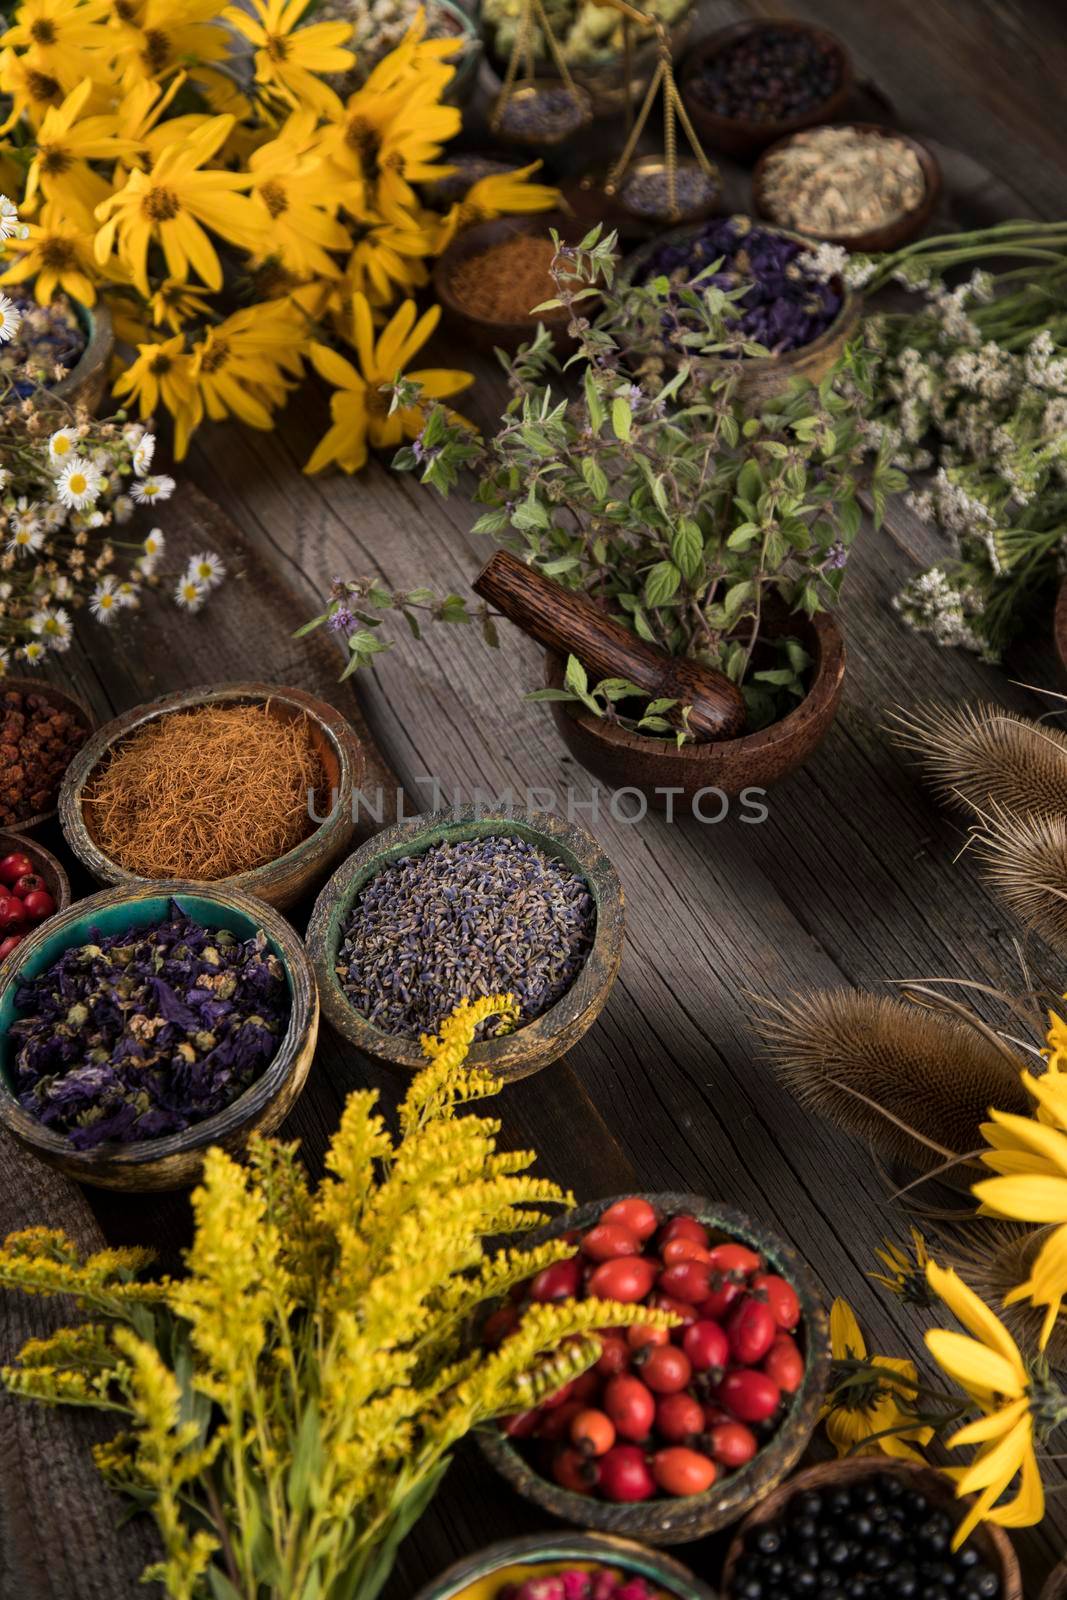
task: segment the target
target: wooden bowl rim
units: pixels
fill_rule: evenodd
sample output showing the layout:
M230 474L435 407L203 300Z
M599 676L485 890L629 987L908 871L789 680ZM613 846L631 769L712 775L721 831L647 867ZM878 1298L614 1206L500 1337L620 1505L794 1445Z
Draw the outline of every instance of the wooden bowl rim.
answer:
M48 681L5 674L0 680L0 693L14 689L24 694L35 693L56 703L60 709L72 710L81 721L86 733L86 739L69 764L56 790L56 805L7 825L7 831L14 833L28 832L58 815L60 793L70 767L93 736L97 726L95 717L85 702L71 692Z
M850 120L841 122L823 123L796 130L775 141L761 152L753 168L752 179L753 206L761 220L781 227L766 205L762 191L767 162L780 150L822 127L846 128L875 136L894 139L911 149L916 156L924 179L924 194L919 204L900 217L858 233L838 232L809 232L802 228L795 229L797 236L810 240L821 240L860 252L874 247L890 231L900 243L919 230L931 214L943 189L941 165L931 148L914 135L884 124Z
M471 310L454 292L451 281L455 268L465 260L489 250L502 241L518 235L538 235L555 226L565 243L576 243L588 230L560 211L504 216L461 230L433 265L432 280L435 296L447 313L496 335L502 340L529 337L540 321L549 329L565 328L569 317L566 308L560 308L520 319L485 317Z
M241 890L175 879L133 887L109 887L73 903L35 928L0 966L0 1004L16 983L27 962L55 935L91 925L93 914L108 907L134 906L147 900L197 899L246 916L265 933L285 966L291 1001L289 1023L262 1075L227 1107L182 1131L155 1139L101 1145L86 1151L75 1150L66 1138L41 1124L19 1106L7 1078L6 1064L0 1064L0 1123L25 1145L48 1158L61 1158L67 1170L77 1168L91 1184L94 1172L102 1167L134 1173L166 1158L207 1148L255 1117L270 1104L288 1078L305 1044L316 1038L319 1007L314 973L304 946L291 926L274 907ZM64 948L77 942L73 936Z
M373 836L342 862L320 892L307 925L306 943L319 986L323 1011L332 1025L367 1055L417 1072L428 1063L418 1041L382 1032L357 1011L344 993L335 969L342 925L358 892L389 862L426 849L443 838L463 838L512 832L530 841L585 879L597 911L593 943L575 980L556 1004L511 1035L475 1042L468 1053L467 1064L491 1069L521 1041L530 1045L529 1055L537 1052L597 1004L605 990L612 987L620 963L624 939L622 886L615 868L592 835L577 823L566 823L551 814L528 810L488 811L478 806L461 806L406 818ZM610 905L619 915L604 914Z
M113 321L108 307L100 297L91 308L76 302L76 311L89 325L89 336L85 348L75 365L60 382L52 387L49 393L69 404L77 405L77 390L109 360L114 344Z
M778 18L769 16L739 20L708 35L693 47L687 56L680 77L680 89L689 104L694 104L709 126L716 126L724 132L765 144L808 126L831 120L837 109L844 106L855 84L855 72L851 56L843 40L822 25L797 18ZM770 28L804 34L831 44L837 55L841 72L840 83L825 100L803 113L769 122L743 117L728 117L715 112L691 92L690 85L697 73L707 62L744 37Z
M71 887L68 874L59 859L48 849L37 841L11 829L0 829L0 857L18 849L43 861L58 890L56 896L56 914L71 904Z
M193 710L199 706L230 701L255 704L276 701L289 705L315 722L333 748L338 764L337 796L329 815L303 840L279 857L226 879L201 880L204 886L227 887L255 896L257 887L275 875L281 867L305 866L310 869L336 843L338 835L348 829L354 793L362 780L366 760L360 739L345 716L328 703L299 688L255 682L241 682L229 684L193 686L141 704L113 718L90 735L68 767L59 794L59 818L67 845L94 877L108 885L128 888L163 881L144 878L122 867L99 848L85 821L82 799L87 783L102 761L138 729L175 712Z
M831 1365L829 1322L820 1287L810 1266L792 1245L736 1208L693 1193L651 1192L639 1194L665 1216L689 1212L710 1227L757 1248L798 1293L804 1313L805 1373L775 1434L751 1461L700 1495L683 1498L661 1498L629 1505L604 1502L561 1488L531 1468L508 1438L492 1423L477 1429L475 1436L484 1454L518 1492L568 1522L613 1531L616 1524L632 1537L662 1538L665 1543L686 1542L733 1521L744 1511L746 1494L769 1495L802 1454L817 1424ZM577 1208L530 1234L525 1242L533 1245L593 1222L621 1196L612 1196ZM762 1480L780 1466L781 1470L769 1485Z
M958 1506L961 1511L974 1499L957 1500L950 1480L930 1464L891 1458L882 1454L850 1456L818 1463L783 1481L749 1512L732 1539L724 1563L721 1581L723 1600L730 1600L730 1585L749 1529L772 1519L799 1493L844 1479L888 1473L920 1480L935 1492L933 1499ZM1024 1600L1017 1555L1008 1535L994 1523L985 1521L977 1529L992 1545L1001 1570L1002 1588L1001 1600Z
M686 1587L684 1593L672 1591L670 1600L718 1600L715 1592L672 1556L619 1535L561 1530L497 1541L454 1562L414 1596L412 1600L462 1600L464 1590L472 1583L515 1565L549 1563L573 1560L621 1567L626 1573Z
M498 105L503 95L503 86L493 97L485 115L491 136L503 143L529 148L557 149L576 137L595 120L593 96L572 74L570 89L573 97L582 110L582 119L572 127L554 137L535 133L528 136L511 131L504 127L494 128L493 123ZM512 96L524 90L554 90L567 86L562 78L538 72L532 78L513 85Z
M820 354L835 343L847 339L860 316L864 299L837 276L832 282L842 295L842 302L835 320L816 339L787 351L763 357L741 357L739 364L744 374L754 376L798 364ZM695 235L707 225L709 218L660 233L646 240L624 258L619 273L620 282L632 283L635 274L655 251L665 245L682 242ZM811 238L762 218L752 218L743 212L721 216L720 221L742 220L757 228L789 238L809 250L812 242ZM709 361L708 366L725 365L729 358Z
M814 634L815 660L811 686L805 696L785 717L761 730L729 740L690 743L678 746L669 739L652 739L599 718L584 709L561 702L561 708L586 733L603 744L631 754L649 755L652 746L669 766L697 771L708 764L709 754L724 751L737 752L739 760L789 743L798 727L836 699L846 668L846 645L833 612L821 612L810 618L804 617L805 627ZM549 687L562 687L565 664L560 656L546 650Z

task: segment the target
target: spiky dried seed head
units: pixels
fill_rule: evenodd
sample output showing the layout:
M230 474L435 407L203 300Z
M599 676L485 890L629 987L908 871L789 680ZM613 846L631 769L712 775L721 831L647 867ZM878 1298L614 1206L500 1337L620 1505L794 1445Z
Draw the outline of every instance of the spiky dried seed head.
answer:
M997 807L989 812L984 823L973 830L975 853L984 875L1006 906L1027 926L1035 931L1057 950L1067 950L1067 816L1014 815Z
M981 818L994 806L1020 816L1067 816L1067 734L991 704L949 707L926 704L907 712L894 712L891 736L898 745L917 754L929 780L945 798L969 807Z
M980 1218L967 1228L946 1230L941 1249L935 1252L942 1265L954 1267L967 1284L1002 1318L1026 1355L1036 1355L1046 1311L1023 1303L1004 1307L1004 1297L1028 1278L1036 1255L1054 1228L1036 1227L1017 1222ZM1045 1353L1052 1366L1067 1371L1067 1318L1061 1317L1055 1325Z
M1020 1057L1017 1067L993 1043L961 1021L912 1006L899 1000L839 988L793 996L785 1001L763 1000L765 1014L755 1021L781 1080L804 1107L817 1112L839 1128L866 1141L886 1159L928 1172L943 1162L939 1149L962 1155L984 1145L979 1129L991 1106L1026 1116L1030 1106L1019 1076L1026 1064ZM978 1176L975 1167L960 1165L945 1174L946 1180L965 1188Z

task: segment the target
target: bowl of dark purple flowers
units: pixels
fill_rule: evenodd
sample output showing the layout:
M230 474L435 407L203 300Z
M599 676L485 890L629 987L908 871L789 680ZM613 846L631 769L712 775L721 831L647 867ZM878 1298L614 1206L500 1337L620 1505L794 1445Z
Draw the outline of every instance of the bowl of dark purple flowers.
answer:
M823 272L811 242L793 233L738 215L671 230L638 248L624 261L623 278L638 285L663 277L680 291L693 285L741 294L734 302L735 319L731 329L738 339L763 348L767 355L732 355L703 362L703 368L713 374L725 370L725 362L740 362L739 399L756 403L785 391L796 377L817 385L836 364L859 321L861 301L836 274ZM667 361L692 357L682 341L693 328L692 315L672 296L663 315L659 354Z
M214 1144L238 1153L253 1133L273 1133L287 1114L305 1083L316 1043L319 1007L314 976L302 942L276 910L244 893L176 882L135 892L122 888L102 891L70 906L27 935L7 962L0 980L0 1123L36 1155L81 1183L129 1191L181 1188L198 1178L205 1149Z

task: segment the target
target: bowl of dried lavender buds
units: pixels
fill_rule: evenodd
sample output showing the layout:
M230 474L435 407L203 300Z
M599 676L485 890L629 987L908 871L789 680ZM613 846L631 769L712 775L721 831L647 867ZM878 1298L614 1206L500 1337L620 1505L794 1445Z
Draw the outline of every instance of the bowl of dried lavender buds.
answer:
M555 253L549 230L554 227L565 243L577 244L586 230L560 214L542 214L532 217L505 217L464 229L435 263L433 274L434 291L448 318L477 348L492 350L498 347L512 350L532 338L539 322L545 324L559 351L574 347L567 333L568 313L564 307L533 314L533 308L557 295L550 269ZM591 295L583 304L583 314L588 315L597 302Z
M320 894L307 929L307 943L327 1018L337 1031L369 1056L414 1071L424 1064L420 1036L433 1033L463 998L512 993L519 1007L518 1021L505 1032L495 1019L482 1026L468 1060L509 1080L540 1071L571 1048L600 1014L617 975L623 945L624 899L618 876L591 833L543 812L502 813L459 807L409 819L381 832L341 865Z
M28 933L0 970L0 1123L33 1153L80 1183L123 1190L172 1190L197 1180L206 1148L215 1144L238 1153L253 1132L272 1133L290 1111L308 1075L317 1036L319 1009L315 981L305 949L291 927L274 909L246 893L175 882L134 891L112 887L77 902Z
M504 1540L459 1560L418 1593L414 1600L715 1600L714 1592L671 1556L628 1539L608 1535L561 1532Z
M0 827L15 832L29 831L55 816L58 796L65 772L94 729L94 720L88 708L73 695L44 680L5 676L0 684Z
M353 796L362 780L364 753L354 729L336 709L303 691L258 682L184 690L127 712L103 726L85 745L67 771L60 799L60 819L68 845L99 882L121 885L175 879L230 885L284 910L318 884L349 843L354 830Z

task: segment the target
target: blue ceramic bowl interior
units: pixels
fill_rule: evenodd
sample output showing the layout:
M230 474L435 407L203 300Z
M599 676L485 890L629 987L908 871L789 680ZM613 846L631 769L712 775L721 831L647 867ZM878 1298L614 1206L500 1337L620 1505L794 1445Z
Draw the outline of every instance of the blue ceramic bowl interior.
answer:
M208 897L181 893L173 895L162 894L94 908L73 918L66 912L53 920L62 924L49 933L47 924L42 926L40 944L28 952L24 961L18 964L18 951L14 952L15 967L0 991L0 1076L9 1093L13 1092L9 1065L11 1054L10 1025L20 1014L14 999L21 982L39 976L69 948L87 941L91 929L105 936L156 925L168 917L172 899L182 911L208 928L224 929L245 940L255 934L261 926L254 917L237 908ZM268 947L280 960L285 973L291 1008L289 1027L280 1042L275 1057L292 1045L295 1022L292 1012L293 990L290 970L285 955L268 933ZM257 1084L251 1084L245 1093L253 1093Z

